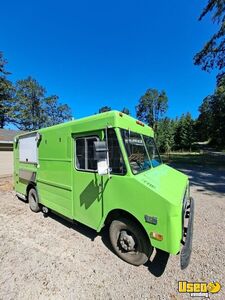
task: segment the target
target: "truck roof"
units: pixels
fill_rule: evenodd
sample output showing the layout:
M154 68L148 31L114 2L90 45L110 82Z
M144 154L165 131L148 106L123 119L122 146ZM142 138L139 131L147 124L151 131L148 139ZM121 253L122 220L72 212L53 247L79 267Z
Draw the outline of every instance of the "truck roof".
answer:
M125 129L140 133L149 136L154 136L153 129L147 125L128 115L118 111L115 110L101 113L86 117L58 124L53 126L40 129L28 133L38 132L42 133L69 128L73 133L94 131L108 127L116 127ZM22 136L27 134L18 135Z

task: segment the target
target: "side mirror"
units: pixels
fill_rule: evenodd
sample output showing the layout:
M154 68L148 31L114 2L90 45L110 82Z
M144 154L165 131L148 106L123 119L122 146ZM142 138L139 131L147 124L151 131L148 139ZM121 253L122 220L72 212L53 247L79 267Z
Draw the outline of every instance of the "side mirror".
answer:
M98 141L94 142L94 159L97 160L97 166L98 174L100 175L104 175L108 174L109 167L108 162L107 155L108 157L108 150L107 145L105 141Z

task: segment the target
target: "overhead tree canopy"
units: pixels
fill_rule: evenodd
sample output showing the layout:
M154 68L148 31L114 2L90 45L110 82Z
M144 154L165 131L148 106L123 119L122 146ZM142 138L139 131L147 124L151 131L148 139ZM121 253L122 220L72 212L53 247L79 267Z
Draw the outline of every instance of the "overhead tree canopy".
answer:
M219 29L210 39L205 45L201 51L196 54L194 58L194 62L196 65L200 65L203 70L209 71L215 68L222 72L220 75L224 73L225 61L225 0L209 0L206 6L203 10L198 20L202 20L208 13L212 13L212 21L218 25Z

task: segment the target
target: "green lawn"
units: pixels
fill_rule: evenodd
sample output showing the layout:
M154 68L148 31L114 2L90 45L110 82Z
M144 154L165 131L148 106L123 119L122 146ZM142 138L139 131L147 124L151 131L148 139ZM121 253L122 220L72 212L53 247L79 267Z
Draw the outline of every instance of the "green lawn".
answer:
M161 155L163 160L163 162L167 163L184 164L205 165L210 166L225 167L225 155L223 152L219 153L207 153L187 152L173 152L168 155L169 154L165 154Z

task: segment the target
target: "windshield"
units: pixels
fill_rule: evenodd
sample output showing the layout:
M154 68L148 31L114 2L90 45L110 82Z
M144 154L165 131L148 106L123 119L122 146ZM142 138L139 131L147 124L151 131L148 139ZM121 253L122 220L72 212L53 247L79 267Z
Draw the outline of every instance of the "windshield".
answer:
M130 165L133 173L136 174L149 169L152 167L156 167L162 163L162 162L157 149L153 138L148 136L142 135L141 134L122 129L121 132L123 140L127 153Z

